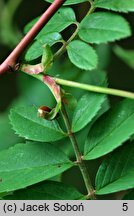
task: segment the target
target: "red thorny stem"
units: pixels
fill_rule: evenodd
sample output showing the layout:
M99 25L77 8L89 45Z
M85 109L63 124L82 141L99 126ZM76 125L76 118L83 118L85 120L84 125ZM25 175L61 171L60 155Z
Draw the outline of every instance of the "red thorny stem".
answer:
M28 46L33 40L40 31L47 23L50 19L62 5L66 0L55 0L50 6L44 13L37 22L32 28L20 42L7 58L0 66L0 74L2 74L6 72L11 68L13 68L15 70L17 69L16 66L21 55L25 50Z

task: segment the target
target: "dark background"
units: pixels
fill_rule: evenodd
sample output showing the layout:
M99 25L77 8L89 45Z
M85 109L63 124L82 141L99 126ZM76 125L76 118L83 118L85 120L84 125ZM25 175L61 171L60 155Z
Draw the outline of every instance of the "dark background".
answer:
M111 57L106 69L108 74L108 78L109 86L113 88L121 89L129 91L134 91L134 71L131 69L116 56L115 55L112 50L113 42L110 45L110 55ZM13 30L16 25L19 31L23 36L23 29L26 24L34 18L43 13L45 9L50 5L42 0L22 0L20 4L13 17L13 21L10 23L10 27L12 30L17 43L18 38L16 36L16 32ZM20 87L18 83L18 73L14 72L8 72L5 74L0 76L0 112L1 114L7 111L10 105L11 105L15 98L18 98L20 93ZM0 24L0 63L6 58L11 51L14 46L15 48L15 43L9 42L10 40L8 33L6 35L7 39L5 44L5 39L2 38L2 26L4 25L7 26L7 19L0 21L4 23L3 25ZM82 180L80 175L79 170L75 170L75 178L71 179L74 172L73 169L63 176L63 180L78 187L80 187ZM87 9L87 3L83 3L72 7L76 10L77 19L80 20L82 16L86 13ZM121 46L128 49L134 49L134 40L133 36L129 38L116 43ZM133 12L129 14L122 14L129 22L134 32L134 19ZM89 170L92 172L97 169L97 168L101 160L97 160L94 162L89 162L92 163L92 168ZM0 5L0 14L1 16L6 4L7 0L5 0L3 5ZM111 103L115 103L120 99L115 97L110 97ZM13 4L17 0L12 0ZM10 16L10 9L9 11L9 18ZM92 177L94 178L95 173ZM82 190L84 189L79 189Z

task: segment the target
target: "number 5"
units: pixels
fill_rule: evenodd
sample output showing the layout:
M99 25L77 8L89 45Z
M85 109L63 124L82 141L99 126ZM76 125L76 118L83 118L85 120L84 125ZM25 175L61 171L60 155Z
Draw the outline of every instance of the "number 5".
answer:
M122 209L123 211L127 211L128 209L128 203L123 203Z

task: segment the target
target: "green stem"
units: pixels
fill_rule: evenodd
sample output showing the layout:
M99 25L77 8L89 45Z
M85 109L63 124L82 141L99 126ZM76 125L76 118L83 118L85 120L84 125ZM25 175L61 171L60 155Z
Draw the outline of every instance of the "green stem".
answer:
M81 153L79 149L77 141L75 137L75 136L71 130L71 126L70 123L66 110L64 106L64 104L62 104L61 112L67 129L68 133L68 135L72 144L76 157L77 161L77 163L79 167L85 183L85 185L87 189L88 195L87 197L94 200L95 199L94 189L92 185L88 171L84 161L83 161Z
M68 135L72 144L76 157L78 166L79 166L81 172L88 192L87 199L89 198L91 199L95 199L95 194L94 189L91 182L87 168L85 163L82 158L82 155L79 149L77 141L74 134L71 130L71 126L66 110L64 106L64 104L62 104L61 108L61 112L67 129ZM43 81L43 79L44 75L42 74L28 74L32 76L34 76L32 77L39 79L37 80Z
M74 32L68 40L69 41L64 41L63 46L55 53L54 58L55 59L63 54L66 50L67 45L75 38L78 33L79 29L79 23L77 22L73 23L77 26L76 30Z
M134 99L134 93L126 91L116 89L108 88L97 86L95 86L87 84L79 83L72 81L62 79L54 77L53 78L57 84L71 87L76 88L77 88L89 91L103 94L107 94L116 96L123 97L131 99ZM34 77L40 80L41 82L42 80L42 76L44 75L40 74L37 74L39 75L31 75Z
M79 31L79 29L80 23L78 22L73 23L77 26L75 31L74 32L68 40L67 42L68 44L75 38Z
M94 2L91 0L89 0L89 2L91 6L86 16L94 12L95 8L94 6Z
M94 189L91 182L90 178L85 162L84 162L80 151L78 145L76 138L73 132L72 133L70 122L67 113L65 109L64 104L62 104L61 111L63 117L68 133L68 135L73 146L79 168L83 177L85 184L86 187L88 192L87 199L89 198L91 199L95 199L95 194ZM53 78L57 84L64 85L71 87L74 87L94 92L101 93L109 94L119 96L125 97L129 98L134 99L134 93L124 91L113 89L101 87L89 85L87 84L78 83L71 81L65 80L58 78L53 77ZM43 79L44 75L42 74L28 74L34 77L43 82Z
M134 99L134 93L126 91L120 90L109 88L102 87L90 85L88 84L79 83L71 81L58 78L55 77L54 79L56 82L58 84L66 86L73 87L85 90L94 92L99 93L113 95L117 96L124 97L132 99Z
M91 5L93 4L93 0L88 0Z

